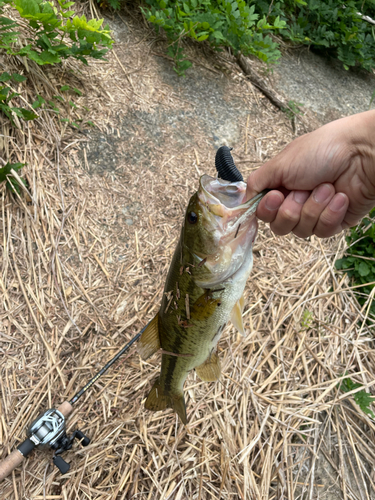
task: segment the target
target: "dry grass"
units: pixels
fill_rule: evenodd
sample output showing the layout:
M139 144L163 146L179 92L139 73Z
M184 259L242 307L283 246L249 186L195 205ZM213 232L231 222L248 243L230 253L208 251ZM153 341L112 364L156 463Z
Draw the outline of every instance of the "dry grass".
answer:
M189 424L185 428L171 411L152 413L143 408L143 402L160 367L159 355L142 363L134 349L110 371L78 402L67 429L81 428L93 441L85 450L77 444L65 456L72 468L63 478L51 464L51 451L36 450L15 473L0 485L0 497L7 500L78 499L265 499L374 499L375 423L355 405L352 394L337 390L345 372L371 392L375 379L375 356L371 330L363 323L368 307L359 308L348 282L335 273L332 265L345 246L343 235L325 241L275 237L261 224L255 250L254 269L246 291L245 324L249 335L240 339L229 326L218 345L223 375L218 383L203 383L192 373L186 382ZM28 161L23 172L29 183L28 194L12 195L1 186L1 276L0 387L1 399L0 438L4 456L25 438L25 428L38 413L69 398L115 354L158 310L162 289L188 197L196 189L200 172L213 173L214 149L202 130L193 130L190 146L151 144L151 159L136 161L127 155L128 141L118 147L115 167L99 169L89 155L95 145L89 138L67 127L45 111L39 120L15 130L2 121L2 155L5 161ZM28 87L30 94L43 85L43 92L56 92L59 82L84 86L83 100L90 109L90 116L108 139L121 137L120 117L135 110L154 110L159 104L175 111L189 106L182 93L163 82L156 57L150 54L151 49L161 53L153 34L133 22L106 65L95 64L70 76L32 68ZM244 175L294 137L288 120L270 105L241 77L229 57L196 54L195 58L214 74L227 67L229 99L237 96L257 109L257 119L241 118L241 137L235 150ZM134 140L140 147L146 139L135 128Z

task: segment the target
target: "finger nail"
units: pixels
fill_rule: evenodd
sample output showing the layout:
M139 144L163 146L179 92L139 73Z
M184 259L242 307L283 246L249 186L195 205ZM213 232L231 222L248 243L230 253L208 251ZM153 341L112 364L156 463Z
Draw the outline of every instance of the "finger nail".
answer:
M323 184L314 190L313 194L314 200L318 203L322 203L327 200L327 199L332 193L332 188L330 184Z
M277 209L281 206L282 202L282 199L279 197L281 196L268 196L265 201L265 205L266 209L273 211Z
M347 198L345 194L341 193L337 193L331 201L329 205L329 208L334 212L338 212L345 206L347 202Z
M293 194L293 200L299 204L302 205L306 202L309 196L309 192L305 191L294 191Z

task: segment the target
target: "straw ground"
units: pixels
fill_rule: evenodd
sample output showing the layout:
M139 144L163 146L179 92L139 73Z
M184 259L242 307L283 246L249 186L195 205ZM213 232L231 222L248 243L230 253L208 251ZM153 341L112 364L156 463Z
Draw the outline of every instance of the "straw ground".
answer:
M226 140L235 146L235 160L245 176L301 133L248 82L229 55L189 46L195 65L185 80L177 79L164 55L165 42L130 11L113 20L117 42L106 63L94 62L87 68L69 62L62 71L26 66L18 59L3 61L9 69L24 72L29 78L23 89L33 96L42 92L53 97L65 83L82 90L83 96L74 98L82 117L95 123L97 128L77 130L59 121L54 113L41 110L39 119L14 129L2 117L1 156L6 160L28 162L22 172L29 185L19 194L11 194L1 185L1 284L0 381L1 401L0 434L3 458L24 438L26 427L38 413L71 397L92 376L158 311L165 279L189 196L196 190L200 173L214 174L215 143ZM248 334L242 339L228 325L218 346L223 373L218 383L203 383L191 372L186 384L189 423L185 428L170 410L151 414L142 405L160 366L160 355L142 363L134 349L79 401L68 423L68 432L79 427L93 440L86 449L77 444L65 456L72 469L62 477L51 463L51 451L36 450L15 473L0 485L0 498L9 500L131 499L344 499L369 500L374 498L375 422L354 403L353 394L339 391L339 382L348 376L372 393L375 380L375 355L371 329L365 321L368 306L359 307L348 279L334 272L334 261L346 248L343 234L325 241L275 237L262 223L254 251L254 268L246 290L245 323Z

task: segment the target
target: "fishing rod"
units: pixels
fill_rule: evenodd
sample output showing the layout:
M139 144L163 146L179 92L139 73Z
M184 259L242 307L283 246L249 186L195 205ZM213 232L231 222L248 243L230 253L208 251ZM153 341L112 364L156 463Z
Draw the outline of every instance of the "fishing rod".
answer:
M86 391L126 352L140 337L147 327L149 323L128 342L94 377L79 391L68 401L63 402L58 408L50 408L36 418L31 424L27 430L27 439L20 444L10 455L0 462L0 481L6 477L38 446L44 449L54 449L53 462L62 474L68 473L71 465L65 461L61 456L62 453L71 449L75 439L80 440L82 446L88 446L91 440L80 430L75 430L69 438L66 432L66 420L73 411L73 406ZM234 182L243 181L243 177L235 165L230 151L233 149L226 146L223 146L218 149L215 159L215 164L219 177L230 182Z
M0 481L9 475L14 469L20 465L25 457L26 457L38 446L45 449L51 448L54 452L53 457L53 463L63 475L70 470L70 464L65 461L61 456L62 453L72 448L73 442L76 438L81 441L82 446L86 446L90 443L90 439L80 430L75 430L69 438L66 432L66 420L73 410L73 406L79 399L121 356L137 341L148 326L148 324L129 341L98 373L81 389L68 401L64 401L57 409L53 408L48 409L34 420L29 427L27 431L27 439L20 444L10 455L0 462Z

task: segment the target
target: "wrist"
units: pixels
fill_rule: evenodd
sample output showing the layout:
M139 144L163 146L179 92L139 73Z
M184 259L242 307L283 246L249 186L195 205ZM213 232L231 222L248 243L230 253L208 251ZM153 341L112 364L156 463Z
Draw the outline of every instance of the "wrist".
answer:
M349 142L356 157L361 166L362 170L369 182L372 188L372 192L375 193L375 110L371 110L347 118L350 129L350 135Z

